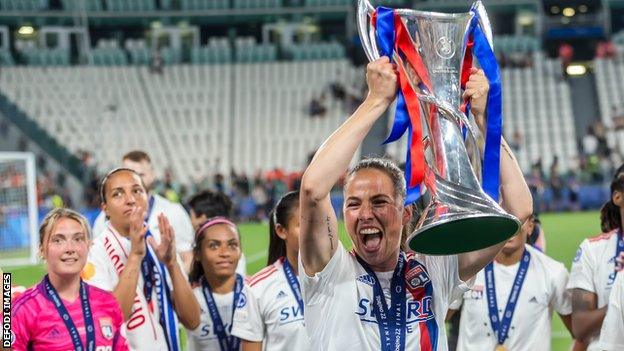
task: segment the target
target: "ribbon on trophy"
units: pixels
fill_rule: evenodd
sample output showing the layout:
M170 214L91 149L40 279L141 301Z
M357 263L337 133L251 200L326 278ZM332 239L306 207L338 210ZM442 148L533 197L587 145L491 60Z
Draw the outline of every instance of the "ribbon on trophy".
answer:
M406 204L414 203L420 196L420 184L425 180L425 169L424 148L422 142L422 128L420 120L420 108L417 96L402 65L398 65L398 77L400 88L398 92L397 103L393 127L390 134L384 142L386 144L398 140L408 130L408 147L406 159L405 174L407 189ZM422 81L418 87L429 92L431 85L422 59L414 47L408 32L399 15L395 13L393 9L378 6L372 17L372 24L376 27L377 41L382 55L388 56L392 62L394 52L410 64Z
M474 54L485 74L490 85L487 103L487 123L481 184L484 191L494 200L498 202L499 192L500 158L500 148L502 133L502 98L499 68L493 51L480 25L477 11L472 8L473 17L469 26L467 47L462 67L461 85L463 89L469 78ZM420 196L420 185L425 181L427 186L434 186L433 181L427 181L424 152L422 137L423 133L420 118L420 107L416 93L410 83L403 66L398 64L398 77L400 88L398 92L395 116L392 129L384 144L396 141L408 130L408 148L406 158L405 175L407 187L406 205L415 202ZM421 57L414 47L412 40L401 18L393 9L378 6L371 19L371 23L376 29L377 43L382 55L388 56L392 62L394 52L403 60L408 62L422 81L418 87L424 91L432 91L428 75ZM470 111L470 102L464 102L460 108L467 116Z
M502 98L500 72L493 50L479 23L479 15L474 7L470 10L473 15L469 28L466 49L462 66L461 86L463 90L469 78L474 53L477 60L489 82L489 90L487 102L487 121L482 170L482 188L493 200L498 201L499 197L500 159L500 152L502 133ZM462 105L462 111L469 117L470 103L466 101Z

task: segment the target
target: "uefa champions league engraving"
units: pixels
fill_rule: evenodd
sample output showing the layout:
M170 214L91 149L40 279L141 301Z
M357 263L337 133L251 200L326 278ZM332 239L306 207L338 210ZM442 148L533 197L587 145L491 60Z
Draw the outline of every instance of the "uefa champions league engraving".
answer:
M406 173L409 203L416 200L416 226L408 239L410 247L415 251L428 254L453 254L481 249L503 241L515 234L520 225L518 219L506 212L498 203L498 188L501 120L502 112L499 78L493 81L499 74L492 51L491 27L483 6L479 1L471 7L470 12L450 14L403 9L374 8L367 0L360 0L358 6L358 29L367 57L372 61L380 57L383 51L399 66L399 81L398 106L416 104L417 108L409 111L409 123L396 119L389 141L397 140L404 132L411 133L410 138L421 138L422 143L408 142L408 147L421 149L423 166L419 169L413 150L408 150ZM490 81L490 94L488 98L487 135L482 135L465 101L461 101L464 70L471 70L473 55L483 68ZM415 169L422 172L418 175L413 174ZM410 84L403 84L401 79L407 80Z

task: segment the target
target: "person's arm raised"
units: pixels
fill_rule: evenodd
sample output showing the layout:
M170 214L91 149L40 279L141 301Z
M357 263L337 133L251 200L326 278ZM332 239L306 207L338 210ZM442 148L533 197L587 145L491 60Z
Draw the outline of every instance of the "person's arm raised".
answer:
M516 216L523 225L532 214L532 197L520 168L511 149L502 138L500 154L500 189L502 197L502 207L509 213ZM473 115L482 132L485 133L485 110L489 88L489 84L482 70L477 70L473 68L464 93L464 98L470 98ZM460 280L467 281L495 258L506 242L502 243L480 250L458 255Z
M397 78L395 66L389 62L386 56L368 64L366 77L369 90L367 97L351 117L346 120L321 146L303 175L301 186L300 201L301 222L300 237L300 252L305 273L309 275L313 275L323 270L333 255L338 245L337 219L330 201L330 192L333 186L345 172L357 149L376 121L385 112L396 96L397 84Z
M140 268L142 260L146 253L145 236L148 228L144 225L143 216L144 212L140 207L136 207L132 210L131 217L131 224L129 236L131 243L131 249L126 264L119 277L118 284L112 292L119 304L126 322L132 313L132 308L136 294L137 286L140 273Z

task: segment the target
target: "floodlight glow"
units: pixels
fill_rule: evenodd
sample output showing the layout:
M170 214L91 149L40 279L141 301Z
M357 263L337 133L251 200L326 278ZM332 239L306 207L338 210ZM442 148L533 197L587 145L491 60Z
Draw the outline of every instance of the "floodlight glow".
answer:
M577 64L572 64L566 67L566 73L571 76L579 76L583 75L587 72L587 68L583 65Z
M25 25L27 26L21 26L18 30L18 34L23 35L32 35L34 32L34 28L31 26Z
M575 8L567 7L563 9L563 15L567 17L573 17L575 15L576 11L573 9Z

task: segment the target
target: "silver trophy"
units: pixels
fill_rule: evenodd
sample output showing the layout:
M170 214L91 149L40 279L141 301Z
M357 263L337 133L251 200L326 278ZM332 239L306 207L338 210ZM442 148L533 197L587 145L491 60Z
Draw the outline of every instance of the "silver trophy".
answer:
M485 248L508 239L516 233L521 224L517 218L509 214L496 202L483 191L480 184L484 138L474 121L459 110L461 98L460 76L473 12L451 14L403 9L396 9L404 23L416 49L422 58L431 83L431 91L423 87L415 69L395 53L393 57L395 62L404 68L420 102L425 156L425 170L430 182L417 204L415 227L408 239L409 247L416 252L438 255L456 254ZM368 0L358 0L358 31L368 59L372 61L380 57L376 41L376 33L370 19L375 10ZM478 16L481 28L492 47L491 27L483 6L479 0L471 8ZM462 132L462 127L466 128L466 138Z

